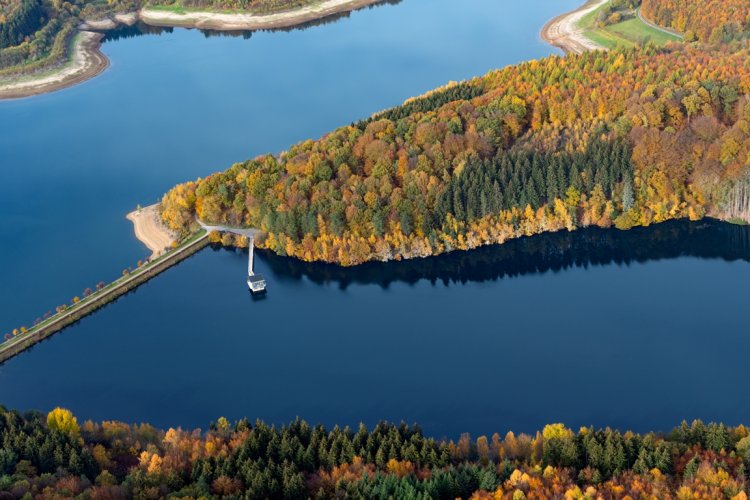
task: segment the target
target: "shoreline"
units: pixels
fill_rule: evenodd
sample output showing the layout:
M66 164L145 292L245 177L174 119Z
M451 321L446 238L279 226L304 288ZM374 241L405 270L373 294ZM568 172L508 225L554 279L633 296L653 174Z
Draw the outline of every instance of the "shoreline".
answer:
M82 83L102 73L110 64L109 60L100 50L103 34L91 31L81 30L75 36L74 46L72 56L69 60L56 68L52 68L37 74L21 75L14 82L13 80L0 84L0 100L24 98L51 92Z
M151 26L192 28L222 31L253 30L267 30L289 28L338 14L351 12L380 2L383 0L325 0L314 5L271 14L227 13L204 11L189 11L182 13L145 8L135 12L118 13L100 20L85 20L79 25L72 56L69 60L58 67L53 67L37 74L19 75L16 80L9 78L7 82L0 83L0 100L24 98L61 90L84 82L97 76L110 66L110 61L100 50L104 33L90 30L109 30L121 25L132 25L139 21Z
M591 50L599 50L605 48L585 36L583 30L579 29L577 25L584 16L597 9L610 0L588 0L585 4L574 10L560 15L549 21L542 29L540 34L542 39L551 45L562 49L566 54L570 53L579 54Z
M136 238L144 244L152 253L149 259L154 259L161 255L171 247L174 241L176 241L175 234L162 223L158 212L159 204L155 204L134 211L127 214L126 218L133 223Z
M152 26L206 29L219 31L268 30L288 28L325 18L333 15L354 11L380 2L383 0L324 0L320 3L296 9L269 14L256 14L241 12L216 12L195 10L191 11L177 12L145 7L138 12L138 18L144 23Z

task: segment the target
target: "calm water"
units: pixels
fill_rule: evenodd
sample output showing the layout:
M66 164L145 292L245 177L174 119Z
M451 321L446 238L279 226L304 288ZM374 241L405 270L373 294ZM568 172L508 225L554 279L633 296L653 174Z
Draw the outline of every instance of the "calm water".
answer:
M80 418L148 421L161 426L203 426L220 415L283 422L299 415L316 422L353 424L381 419L419 421L432 435L535 429L550 421L647 429L668 428L683 418L699 417L737 423L750 415L750 402L737 394L736 382L750 376L743 354L750 345L743 310L750 271L747 229L730 226L674 224L657 230L552 235L476 252L414 262L367 266L354 270L306 265L264 254L255 263L270 281L268 298L253 301L243 282L245 254L208 249L64 332L0 367L0 403L13 408L48 410L57 404L71 408ZM175 183L220 170L237 161L318 135L451 80L463 79L503 65L552 53L536 36L544 21L579 1L532 0L522 3L486 0L407 0L355 13L334 23L291 32L256 33L249 37L210 37L188 30L115 40L103 46L113 65L102 77L58 93L0 105L0 333L25 323L147 255L123 215L136 205L152 202Z

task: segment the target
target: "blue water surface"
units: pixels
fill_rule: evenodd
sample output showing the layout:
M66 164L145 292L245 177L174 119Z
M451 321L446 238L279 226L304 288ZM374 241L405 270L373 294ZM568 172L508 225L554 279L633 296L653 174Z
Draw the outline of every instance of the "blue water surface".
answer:
M225 250L206 250L60 334L0 366L0 404L22 410L68 406L82 419L109 419L204 428L219 415L283 423L299 415L313 422L351 424L388 419L420 423L430 435L455 437L459 432L532 431L551 421L662 430L694 417L738 423L749 416L750 402L738 394L737 383L750 375L744 354L750 346L744 306L749 275L747 230L713 223L701 226L681 224L621 236L608 232L545 236L508 246L424 261L368 266L354 270L307 265L264 254L255 262L270 282L266 300L252 300L243 281L247 255ZM550 17L576 6L578 0L406 0L356 12L328 24L286 32L258 32L249 37L209 36L199 31L178 29L109 41L102 48L113 64L103 75L82 85L43 96L0 104L0 334L25 324L148 255L123 216L138 204L151 204L176 183L206 175L257 154L280 151L299 140L310 139L452 80L462 80L508 64L556 53L539 39L538 30Z

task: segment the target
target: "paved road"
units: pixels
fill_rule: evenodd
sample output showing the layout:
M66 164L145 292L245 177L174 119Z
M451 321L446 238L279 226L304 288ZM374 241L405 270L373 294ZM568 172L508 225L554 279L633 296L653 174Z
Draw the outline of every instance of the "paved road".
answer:
M228 226L222 225L209 225L204 223L196 218L196 220L200 226L208 232L214 231L221 232L227 232L231 233L245 236L250 239L254 239L255 235L261 231L254 228L236 228Z
M649 26L653 28L669 35L677 37L681 40L684 38L683 35L675 31L655 24L649 21L642 16L640 7L636 11L638 17L640 21Z

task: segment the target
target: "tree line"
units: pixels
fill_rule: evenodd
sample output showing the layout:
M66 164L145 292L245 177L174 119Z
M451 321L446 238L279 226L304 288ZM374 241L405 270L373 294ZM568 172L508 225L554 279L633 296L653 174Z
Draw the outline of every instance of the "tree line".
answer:
M483 94L484 90L480 82L474 81L453 83L429 92L421 96L407 100L404 104L375 114L368 119L357 122L355 126L364 132L368 124L376 120L385 119L392 121L397 121L415 113L423 113L435 110L448 103L461 100L470 100Z
M428 438L417 425L380 423L369 429L361 423L356 429L313 425L299 419L280 427L243 419L233 423L221 417L206 432L170 429L165 432L147 424L129 425L118 422L80 423L70 411L58 407L47 415L36 412L22 414L0 408L0 490L14 497L59 495L101 498L225 497L270 498L509 498L568 496L630 496L742 498L746 491L750 445L749 429L699 421L683 423L667 434L622 432L608 428L583 427L576 432L561 424L550 424L534 434L496 433L489 437L464 434L457 441Z

